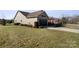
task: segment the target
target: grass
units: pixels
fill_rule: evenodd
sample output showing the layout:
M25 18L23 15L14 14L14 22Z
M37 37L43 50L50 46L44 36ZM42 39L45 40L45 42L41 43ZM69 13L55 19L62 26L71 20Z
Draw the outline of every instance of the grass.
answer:
M65 27L73 29L79 29L79 24L66 24Z
M67 32L56 31L54 30L40 29L33 28L29 27L19 26L0 26L0 48L71 48L75 47L73 48L79 47L79 34Z

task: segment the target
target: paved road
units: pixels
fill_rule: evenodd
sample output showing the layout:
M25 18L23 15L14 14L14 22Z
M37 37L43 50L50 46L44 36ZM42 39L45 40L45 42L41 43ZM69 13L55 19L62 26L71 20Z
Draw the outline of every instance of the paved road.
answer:
M55 30L64 31L76 33L79 33L79 30L77 29L71 29L63 27L48 27L47 29Z

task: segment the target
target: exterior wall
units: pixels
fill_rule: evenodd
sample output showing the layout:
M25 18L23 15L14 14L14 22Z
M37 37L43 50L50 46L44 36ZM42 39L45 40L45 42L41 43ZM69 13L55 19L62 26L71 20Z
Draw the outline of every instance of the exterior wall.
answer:
M14 20L14 23L21 23L22 18L24 18L24 16L19 12L18 12Z
M48 16L44 13L42 14L38 17L38 21L40 24L38 25L41 25L46 24L43 26L47 26L48 24Z
M37 22L37 18L28 18L30 19L26 18L27 19L23 21L22 24L27 24L30 25L34 26L35 24L33 23ZM24 23L24 22L25 22L26 23Z
M14 21L14 23L18 23L23 24L30 25L34 26L34 22L37 22L37 18L26 18L24 15L19 12L18 13L15 18Z

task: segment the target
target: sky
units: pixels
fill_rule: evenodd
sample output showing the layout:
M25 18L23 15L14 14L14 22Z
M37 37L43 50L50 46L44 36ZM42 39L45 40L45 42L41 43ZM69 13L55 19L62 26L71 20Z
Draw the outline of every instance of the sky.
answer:
M45 13L49 14L47 15L52 17L61 18L63 16L70 16L79 15L79 10L45 10L43 10L47 12ZM11 19L15 17L17 10L0 10L0 18L9 19ZM38 11L36 10L23 10L21 11L31 12Z

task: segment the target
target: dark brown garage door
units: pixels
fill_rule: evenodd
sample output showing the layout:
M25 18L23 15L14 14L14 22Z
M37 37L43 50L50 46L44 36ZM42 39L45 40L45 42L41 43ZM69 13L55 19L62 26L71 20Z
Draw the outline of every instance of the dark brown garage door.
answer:
M39 28L38 22L34 22L34 26L35 28Z

